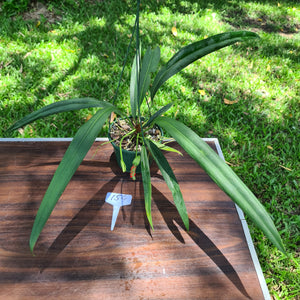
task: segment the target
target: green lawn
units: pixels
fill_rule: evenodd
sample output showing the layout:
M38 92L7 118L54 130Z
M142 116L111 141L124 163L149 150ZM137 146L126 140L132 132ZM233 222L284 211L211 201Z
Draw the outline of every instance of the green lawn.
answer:
M235 45L203 58L167 82L157 95L155 106L160 107L172 101L175 105L166 113L184 122L203 137L218 137L226 160L262 202L273 216L288 252L294 256L294 261L284 257L249 221L249 226L270 292L274 299L300 299L299 254L300 218L299 214L300 200L299 176L300 146L300 4L295 1L277 1L265 0L255 1L149 0L142 1L141 32L143 47L160 45L162 52L162 61L166 61L182 46L205 37L225 31L244 29L257 32L262 40L244 44ZM0 137L71 137L94 110L84 110L73 113L66 113L40 120L8 136L6 129L15 121L36 109L56 101L76 97L88 96L111 102L114 95L134 20L135 5L133 1L110 0L96 1L65 0L61 1L48 1L47 8L40 16L35 13L18 14L10 17L0 12ZM117 102L122 108L128 108L130 68L130 62L125 71ZM177 35L172 34L172 27L176 27Z

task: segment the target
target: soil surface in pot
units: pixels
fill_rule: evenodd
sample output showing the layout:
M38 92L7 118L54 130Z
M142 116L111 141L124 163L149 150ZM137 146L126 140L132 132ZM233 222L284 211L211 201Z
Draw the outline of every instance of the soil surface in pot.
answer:
M140 125L138 124L131 123L131 121L127 119L118 119L111 125L110 130L110 137L118 147L120 145L120 141L124 135L128 134L131 131L135 128L137 129L134 133L125 138L122 142L122 148L129 151L136 151L137 140L137 136L139 132L139 138L143 138L142 137L140 130ZM144 132L145 136L145 137L149 137L151 140L158 141L161 139L161 133L160 129L156 126L153 126L155 127L149 129ZM137 151L141 151L141 146L139 142Z

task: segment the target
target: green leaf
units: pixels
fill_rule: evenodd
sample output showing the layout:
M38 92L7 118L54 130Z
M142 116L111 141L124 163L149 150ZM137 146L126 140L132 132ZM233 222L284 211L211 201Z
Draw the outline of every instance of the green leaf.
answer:
M131 74L130 91L130 95L131 111L133 118L135 118L137 113L138 107L140 107L148 89L150 84L151 77L151 73L156 71L159 62L160 56L160 51L159 47L152 50L149 46L146 52L142 61L141 70L139 65L137 68L137 62L139 64L140 58L138 60L136 56L135 57L132 65ZM139 93L138 90L138 85L137 81L139 81Z
M151 141L160 149L165 151L174 152L182 156L184 155L181 152L174 148L166 145L163 143L158 142L154 140Z
M180 50L168 61L166 65L162 67L156 76L153 84L151 88L151 99L153 99L157 91L164 82L177 73L186 67L190 64L204 56L218 50L222 48L233 44L237 42L240 42L255 38L259 38L259 36L255 33L247 31L238 31L232 32L222 33L200 41L196 42L184 47Z
M142 179L144 192L145 206L146 215L150 225L153 230L153 225L151 213L152 190L151 185L151 179L149 161L146 148L145 146L142 146L141 153L141 165Z
M114 107L110 103L92 98L74 98L76 99L65 100L53 103L42 108L26 116L11 126L8 130L11 131L19 128L38 119L43 118L50 115L59 113L87 108L98 107ZM117 109L115 110L120 112Z
M182 195L179 185L175 176L168 162L158 147L150 140L145 140L147 147L152 155L158 166L172 194L175 205L182 219L187 231L189 230L189 220L185 204Z
M166 105L153 114L149 119L143 126L143 128L145 128L150 125L151 125L152 122L155 121L156 118L160 116L170 108L173 104L174 103L170 103Z
M285 249L279 234L270 216L267 212L264 207L255 196L233 171L195 132L180 122L166 117L160 117L156 119L156 123L167 131L182 147L207 173L217 184L252 220L264 233L277 248L285 254Z
M158 65L160 58L160 51L159 47L158 47L152 50L149 46L143 58L142 63L140 75L140 94L138 104L139 102L139 106L141 106L143 100L149 88L150 84L151 77L151 73L155 72L158 66Z
M126 165L123 159L123 157L121 157L120 160L121 167L123 172L126 172Z
M136 117L137 109L138 94L137 87L137 77L139 76L139 72L137 75L137 73L139 69L139 65L137 69L137 60L135 55L133 62L131 70L130 90L130 95L131 113L133 118L135 118Z
M30 238L30 248L32 252L38 238L43 228L56 204L75 172L89 150L102 127L110 114L115 109L112 107L107 107L100 110L88 121L79 129L69 146L51 181L45 194L38 211L35 219Z
M133 165L137 167L140 163L141 159L141 156L139 155L137 155L134 159L132 163Z

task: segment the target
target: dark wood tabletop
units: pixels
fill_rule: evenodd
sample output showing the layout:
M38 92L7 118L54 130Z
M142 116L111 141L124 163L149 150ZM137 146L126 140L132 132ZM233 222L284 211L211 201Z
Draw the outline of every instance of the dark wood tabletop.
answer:
M100 146L101 142L96 142L85 158L58 202L43 231L36 245L34 257L29 251L29 238L36 213L48 185L69 143L65 141L50 142L44 141L38 142L28 141L26 142L0 142L0 299L185 299L264 299L257 275L249 251L235 205L229 198L183 150L183 156L173 153L166 154L180 185L187 208L190 221L190 232L186 231L174 205L171 193L154 163L151 168L153 197L152 210L154 229L151 231L145 215L141 179L138 175L136 181L132 181L127 174L121 172L115 161L112 146L108 144ZM123 193L132 195L132 205L121 207L114 230L110 231L113 206L104 202L107 192ZM209 142L210 146L215 148L214 142Z

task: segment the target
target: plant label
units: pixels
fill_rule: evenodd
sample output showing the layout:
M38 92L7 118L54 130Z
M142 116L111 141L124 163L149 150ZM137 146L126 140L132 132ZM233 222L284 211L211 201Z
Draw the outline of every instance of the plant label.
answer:
M111 231L113 230L116 222L119 211L121 206L130 205L130 203L131 205L132 195L115 193L109 193L111 192L107 193L105 201L113 206L113 211L111 225Z

